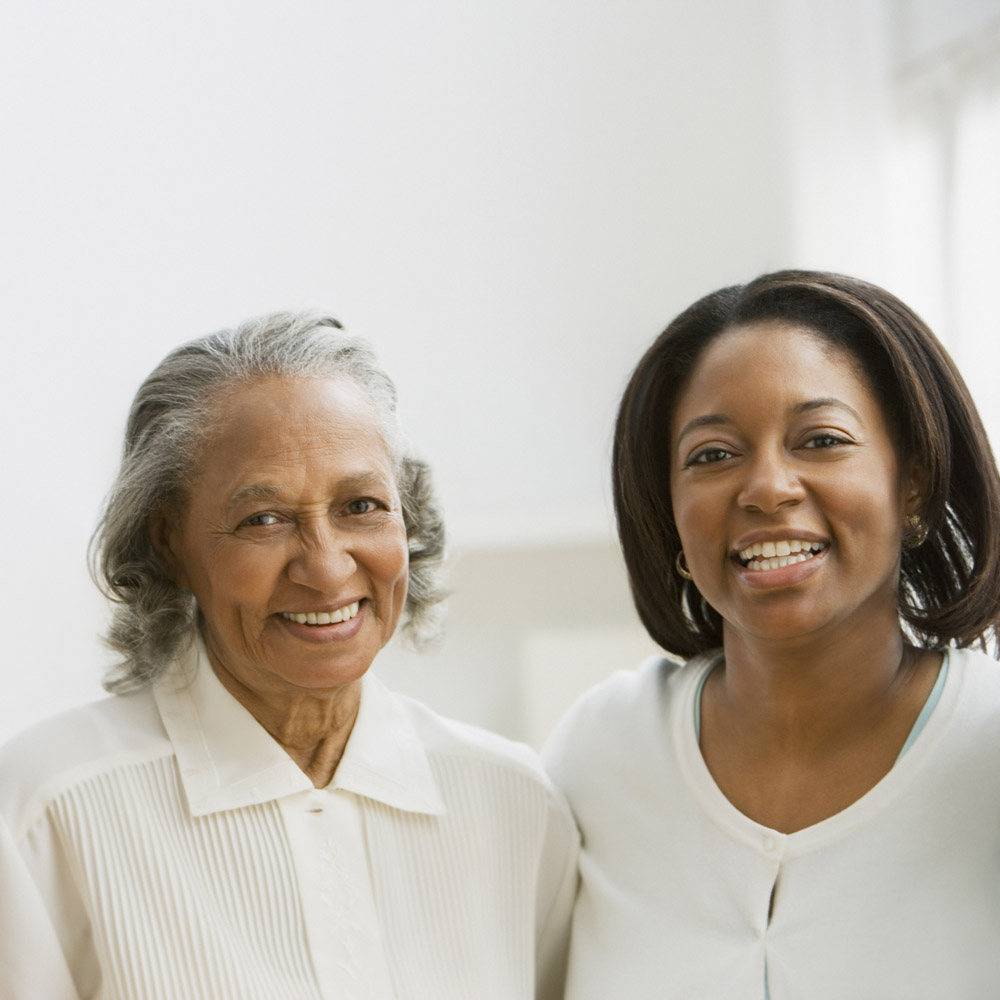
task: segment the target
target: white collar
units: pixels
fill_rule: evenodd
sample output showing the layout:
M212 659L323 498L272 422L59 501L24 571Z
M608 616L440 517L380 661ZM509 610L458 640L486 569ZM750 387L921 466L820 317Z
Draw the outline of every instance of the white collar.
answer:
M229 693L214 674L201 641L195 641L153 688L155 700L174 749L191 814L198 816L253 805L311 789L313 783L241 703ZM359 712L342 758L328 788L348 791L408 812L441 815L446 812L424 748L402 705L370 672L363 677Z

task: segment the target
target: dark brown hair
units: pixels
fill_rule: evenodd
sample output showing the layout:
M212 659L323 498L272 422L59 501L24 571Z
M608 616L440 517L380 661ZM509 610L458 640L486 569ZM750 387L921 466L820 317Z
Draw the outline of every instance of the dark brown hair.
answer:
M691 582L678 575L674 562L681 549L670 496L670 431L674 408L706 346L734 326L781 320L807 328L851 354L882 407L902 460L915 462L922 470L927 489L920 512L930 531L922 546L902 550L898 613L918 645L992 646L996 656L1000 630L1000 478L984 427L962 378L950 357L924 322L902 302L879 287L854 278L821 272L781 271L709 294L681 313L652 344L629 379L618 414L614 438L613 485L618 529L636 608L651 637L665 649L686 657L722 645L722 619Z

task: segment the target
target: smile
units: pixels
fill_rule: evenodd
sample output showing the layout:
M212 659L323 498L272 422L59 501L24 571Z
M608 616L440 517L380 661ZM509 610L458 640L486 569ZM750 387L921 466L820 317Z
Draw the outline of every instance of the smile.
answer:
M279 616L299 624L318 625L325 625L344 622L353 619L358 613L360 602L357 601L331 612L319 612L299 613L281 612Z
M752 571L763 571L777 569L809 560L827 547L825 542L812 542L796 539L782 540L756 543L739 552L738 557L741 564Z

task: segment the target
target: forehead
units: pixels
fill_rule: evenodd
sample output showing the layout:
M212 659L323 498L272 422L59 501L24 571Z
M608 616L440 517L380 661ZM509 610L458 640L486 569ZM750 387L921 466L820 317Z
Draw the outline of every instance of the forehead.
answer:
M375 408L359 387L345 379L269 377L228 389L208 410L193 478L195 490L204 487L220 493L228 492L250 478L292 487L306 477L355 475L371 471L392 478L392 462Z
M841 405L854 412L873 433L888 436L898 453L898 436L857 357L813 329L785 322L769 321L733 327L719 335L704 350L674 402L668 426L673 441L693 425L754 424L762 426L779 421L785 423L802 413L817 412L820 405Z
M851 352L827 339L823 334L811 328L780 321L767 321L733 327L717 336L706 348L695 364L677 398L678 408L695 396L702 397L740 385L750 398L765 385L773 392L779 386L787 387L787 391L817 398L829 395L835 390L868 396L877 407L867 375L860 362Z

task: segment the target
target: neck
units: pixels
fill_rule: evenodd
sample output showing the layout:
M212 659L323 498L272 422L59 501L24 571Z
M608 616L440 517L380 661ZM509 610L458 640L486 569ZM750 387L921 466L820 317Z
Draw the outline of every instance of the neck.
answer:
M224 667L209 651L209 657L213 670L225 688L241 703L288 754L318 788L326 787L332 779L354 725L360 703L360 680L334 689L314 692L280 689L261 691L251 688Z
M724 643L725 664L713 680L715 704L747 736L763 747L806 750L848 738L880 723L906 686L915 664L914 650L905 644L897 623L879 630L860 630L834 640L761 641L727 631Z

